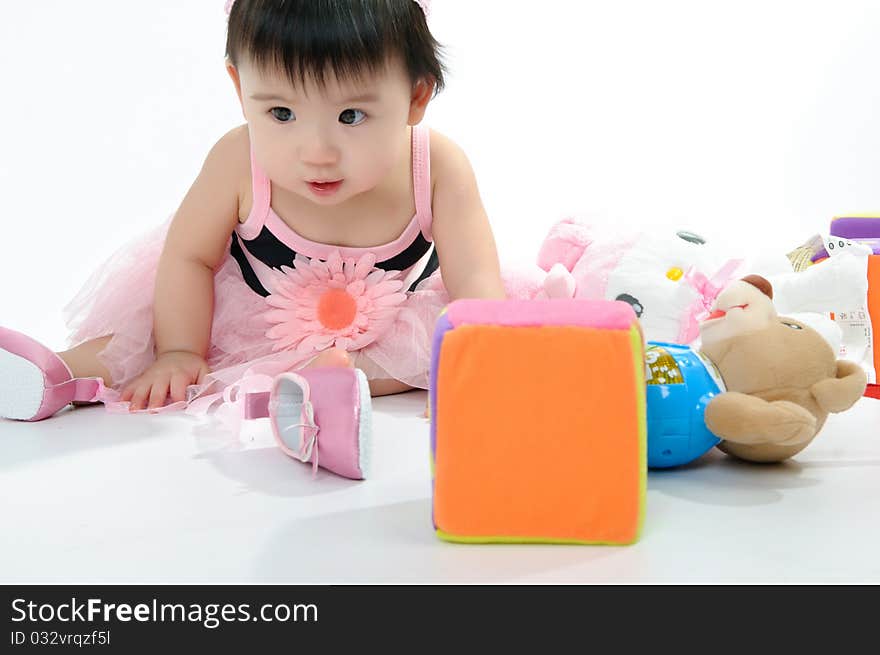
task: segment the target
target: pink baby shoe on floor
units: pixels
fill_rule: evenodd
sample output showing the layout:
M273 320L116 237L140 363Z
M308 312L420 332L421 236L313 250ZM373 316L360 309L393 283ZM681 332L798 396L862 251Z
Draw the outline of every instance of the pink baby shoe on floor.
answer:
M296 373L283 373L275 378L270 392L248 393L245 400L245 419L269 417L276 440L283 451L290 456L304 462L311 462L314 470L319 466L346 478L361 480L367 477L371 439L371 396L367 378L361 370L347 367L326 367L300 370Z
M94 402L104 386L99 378L75 378L65 363L57 354L31 338L12 330L0 327L0 418L28 421L38 421L49 417L72 402Z

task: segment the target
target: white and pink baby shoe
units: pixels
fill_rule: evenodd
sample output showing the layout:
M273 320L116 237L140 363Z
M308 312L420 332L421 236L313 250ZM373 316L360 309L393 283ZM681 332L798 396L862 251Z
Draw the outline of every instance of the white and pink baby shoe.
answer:
M75 378L65 362L55 353L30 337L9 329L0 327L0 418L28 421L37 421L50 417L72 402L94 402L104 385L99 378Z
M282 451L293 458L312 464L313 468L321 467L343 477L358 480L365 479L368 473L372 423L371 396L367 378L361 370L347 367L326 367L300 370L296 373L282 373L275 378L270 392L248 393L245 398L245 419L269 418L274 436Z

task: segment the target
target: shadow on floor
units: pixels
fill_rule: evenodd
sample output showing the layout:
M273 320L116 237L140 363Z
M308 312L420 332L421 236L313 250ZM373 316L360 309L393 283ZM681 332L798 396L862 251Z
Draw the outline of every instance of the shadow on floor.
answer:
M194 459L209 463L217 472L240 485L240 493L257 493L278 497L304 497L321 495L346 490L364 483L359 481L349 480L319 468L313 478L312 466L287 456L277 447L270 446L263 448L258 448L238 451L230 450L207 451L196 455Z
M362 508L290 522L280 527L255 558L257 564L252 576L256 582L336 584L355 583L380 584L400 582L436 583L502 583L624 555L629 547L538 545L509 544L471 545L444 542L435 535L431 517L431 500L426 498L375 507Z
M714 449L691 464L673 469L651 470L648 476L648 490L687 500L699 504L721 506L756 506L770 504L781 501L786 490L810 487L820 484L820 480L805 475L806 465L790 460L775 464L752 464L726 455Z

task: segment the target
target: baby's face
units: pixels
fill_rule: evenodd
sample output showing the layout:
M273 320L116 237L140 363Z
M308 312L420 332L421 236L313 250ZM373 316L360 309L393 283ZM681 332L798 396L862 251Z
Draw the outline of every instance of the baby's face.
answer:
M310 79L295 86L281 73L258 69L246 60L230 71L237 84L255 158L275 185L322 205L335 205L379 186L407 153L409 146L407 125L418 123L422 118L430 89L426 98L422 83L414 89L403 65L392 60L384 71L355 80L342 80L329 73L322 87Z

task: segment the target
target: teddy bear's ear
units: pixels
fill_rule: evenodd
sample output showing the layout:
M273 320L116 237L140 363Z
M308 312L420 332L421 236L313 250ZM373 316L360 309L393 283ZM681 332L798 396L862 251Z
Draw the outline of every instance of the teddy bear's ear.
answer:
M835 378L828 378L817 383L810 388L811 393L822 410L831 413L837 413L845 411L854 405L864 394L867 384L867 376L864 370L856 363L840 359L837 363L837 374Z
M758 289L772 300L773 298L773 289L771 283L766 279L758 275L749 275L741 279L742 281L747 282Z

